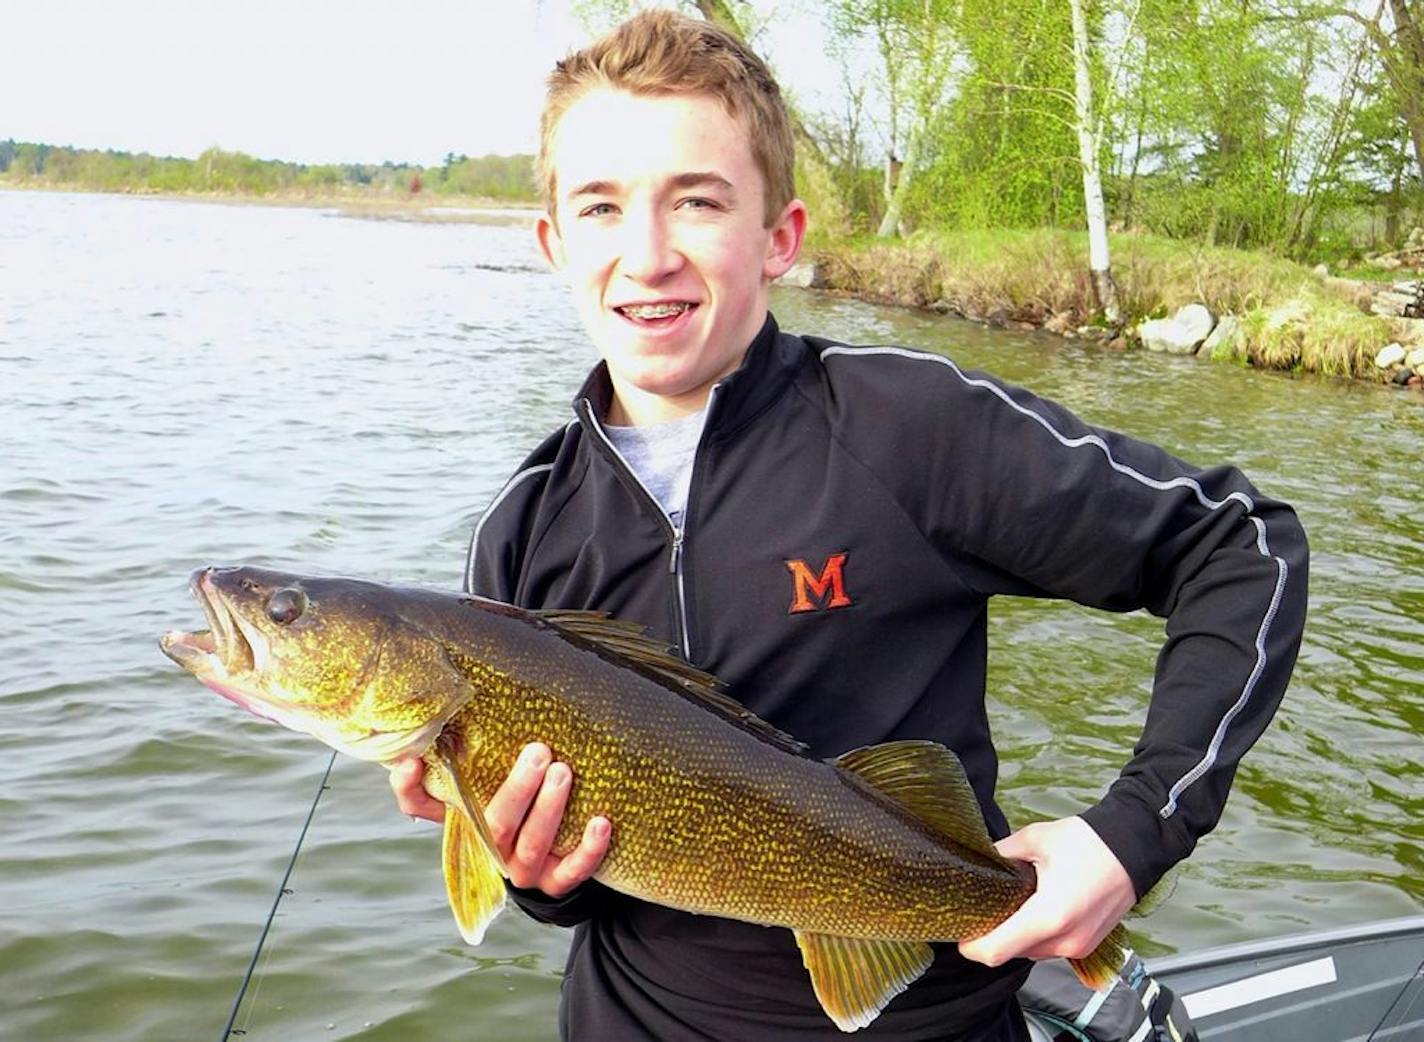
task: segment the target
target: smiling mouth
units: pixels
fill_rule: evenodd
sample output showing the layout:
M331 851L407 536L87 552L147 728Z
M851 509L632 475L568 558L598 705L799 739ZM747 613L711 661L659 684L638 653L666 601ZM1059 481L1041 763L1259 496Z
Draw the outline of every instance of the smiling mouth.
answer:
M695 310L700 305L690 302L659 302L661 303L627 305L615 307L614 310L624 318L640 326L654 328L671 325L683 316Z

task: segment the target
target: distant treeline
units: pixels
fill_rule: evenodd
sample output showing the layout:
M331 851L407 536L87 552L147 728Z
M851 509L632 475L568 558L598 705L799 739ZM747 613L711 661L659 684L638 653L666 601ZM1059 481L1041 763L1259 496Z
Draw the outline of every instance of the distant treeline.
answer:
M95 150L7 140L0 142L0 184L27 184L121 192L229 193L251 195L321 194L345 191L378 194L418 194L423 192L472 196L512 202L534 202L537 198L532 179L532 155L470 157L449 153L441 165L428 167L404 163L307 165L276 160L264 160L242 153L210 148L194 159L109 150Z

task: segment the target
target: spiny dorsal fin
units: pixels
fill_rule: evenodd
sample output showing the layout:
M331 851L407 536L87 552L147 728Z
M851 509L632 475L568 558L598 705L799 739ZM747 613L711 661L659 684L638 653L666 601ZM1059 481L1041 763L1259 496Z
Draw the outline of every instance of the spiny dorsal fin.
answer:
M823 1009L841 1031L852 1032L870 1024L891 1000L922 975L933 961L933 950L924 941L897 941L851 938L797 931L793 931L817 997Z
M529 613L563 631L583 639L601 652L610 653L624 663L638 667L664 681L685 697L784 750L799 755L805 755L806 745L769 724L720 690L720 680L672 654L670 648L647 635L643 627L636 623L611 618L599 612L574 610L546 609Z
M980 805L957 756L944 746L931 741L902 740L851 750L832 761L838 766L851 773L918 819L967 849L984 855L997 863L1003 862L988 833Z

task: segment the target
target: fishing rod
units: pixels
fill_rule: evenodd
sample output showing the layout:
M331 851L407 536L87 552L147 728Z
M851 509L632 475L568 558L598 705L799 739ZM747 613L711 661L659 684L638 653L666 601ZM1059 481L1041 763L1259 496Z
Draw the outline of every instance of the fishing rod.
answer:
M232 1035L246 1035L245 1029L236 1029L234 1025L240 1008L277 911L284 896L292 892L287 886L309 827L312 821L322 794L329 787L327 783L337 754L334 749L330 757L278 888L270 911L257 942L248 967L237 993L228 1019L219 1042L226 1042Z

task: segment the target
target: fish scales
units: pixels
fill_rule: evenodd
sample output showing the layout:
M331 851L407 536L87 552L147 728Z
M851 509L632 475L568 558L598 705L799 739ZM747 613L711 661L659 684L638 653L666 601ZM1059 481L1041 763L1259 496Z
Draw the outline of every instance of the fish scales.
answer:
M586 821L600 814L612 823L611 839L595 877L616 890L670 907L793 930L818 1001L842 1031L862 1028L931 964L930 942L976 937L1006 919L1035 889L1032 869L1005 859L991 845L976 798L954 753L930 742L900 741L859 749L822 762L718 690L714 681L642 636L641 629L585 612L531 612L480 598L346 579L311 577L243 567L199 570L190 583L211 628L163 635L162 650L209 687L245 708L363 759L389 764L413 755L426 760L425 788L446 804L442 857L451 907L465 940L476 944L505 901L502 863L483 813L526 743L545 742L574 776L554 853L574 850ZM1102 987L1120 962L1125 935L1116 929L1076 970L1091 987Z
M1033 887L1001 866L981 864L920 823L852 783L832 764L783 751L659 683L606 660L555 629L530 626L515 616L477 617L484 642L480 657L459 656L472 686L488 694L468 703L447 727L467 735L466 779L484 802L493 797L523 745L542 740L574 773L569 809L554 845L557 854L577 846L585 820L602 814L615 824L599 880L626 893L696 912L851 936L953 939L988 930L1020 904ZM472 634L451 634L453 641L467 647ZM963 898L968 890L981 897L977 908Z

